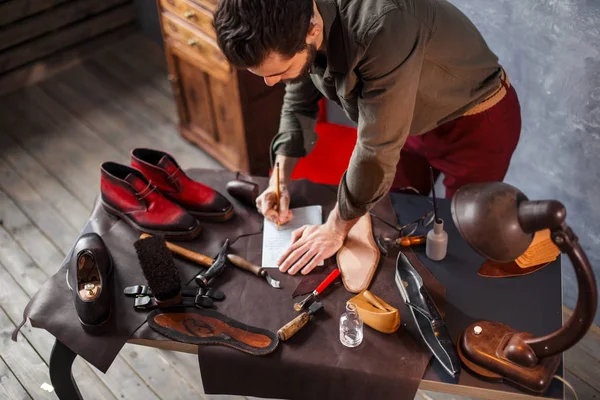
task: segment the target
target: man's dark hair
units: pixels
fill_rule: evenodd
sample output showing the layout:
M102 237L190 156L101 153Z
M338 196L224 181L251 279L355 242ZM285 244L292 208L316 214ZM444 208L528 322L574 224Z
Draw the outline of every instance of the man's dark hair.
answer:
M239 68L250 68L260 66L268 55L275 51L288 58L305 49L306 45L306 38L313 13L313 0L220 0L219 5L214 15L214 22L219 46L230 63Z

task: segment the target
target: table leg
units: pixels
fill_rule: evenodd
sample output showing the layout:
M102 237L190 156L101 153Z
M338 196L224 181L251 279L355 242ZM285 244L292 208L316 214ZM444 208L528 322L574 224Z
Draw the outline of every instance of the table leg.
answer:
M75 358L77 355L61 342L57 339L56 339L50 355L49 369L50 379L55 392L60 400L82 400L82 397L72 375L72 365Z

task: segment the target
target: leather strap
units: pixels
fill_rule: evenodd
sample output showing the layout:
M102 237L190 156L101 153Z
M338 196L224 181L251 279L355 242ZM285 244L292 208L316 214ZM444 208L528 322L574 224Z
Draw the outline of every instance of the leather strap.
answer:
M507 75L503 68L501 70L500 83L499 87L492 94L487 97L482 101L473 107L462 115L465 116L474 115L486 111L491 108L495 105L499 103L506 95L511 85L510 80Z
M214 310L194 308L183 308L179 309L154 310L147 317L148 325L157 332L176 341L198 345L222 345L236 349L252 355L261 356L269 354L276 350L279 343L278 337L272 332L268 330L251 326L232 319Z

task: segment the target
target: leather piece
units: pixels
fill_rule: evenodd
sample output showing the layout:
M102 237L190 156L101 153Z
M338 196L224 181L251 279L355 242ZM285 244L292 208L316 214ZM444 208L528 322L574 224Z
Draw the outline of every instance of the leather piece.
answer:
M231 195L245 204L250 207L254 207L256 206L255 202L260 193L259 192L259 188L257 184L243 180L236 179L228 182L227 187L227 192Z
M307 295L311 293L318 287L320 283L324 281L329 275L337 266L333 261L333 257L329 259L325 260L324 265L316 268L309 274L303 277L298 284L296 288L292 294L292 297L301 296Z
M256 357L221 346L199 346L199 359L206 393L214 393L295 399L313 398L387 399L390 393L398 394L397 398L412 400L431 356L412 336L409 314L394 284L395 258L393 251L383 259L373 279L372 290L400 311L401 319L408 322L393 334L388 336L366 328L362 345L349 351L339 343L338 319L345 309L345 302L351 297L338 279L318 298L324 303L325 311L270 356ZM105 371L128 338L162 340L166 338L151 329L145 321L146 313L133 311L133 299L122 294L124 287L145 283L132 244L140 235L122 221L109 216L97 205L85 230L100 233L114 259L116 276L114 284L116 296L113 305L119 323L101 337L89 336L80 327L65 280L64 266L50 279L28 304L24 317L30 318L33 325L47 330L101 371ZM274 332L298 315L293 309L292 291L304 277L284 274L273 268L268 273L282 283L282 289L269 288L263 280L235 268L227 267L213 285L226 294L226 299L216 305L219 312L235 320L246 321ZM244 175L226 171L192 170L189 175L225 194L236 206L236 213L232 219L222 223L203 222L203 231L196 240L176 242L181 246L211 256L216 255L226 237L231 240L230 246L232 253L241 255L253 263L261 263L263 218L255 210L245 206L225 191L226 182ZM299 180L291 185L292 207L322 204L325 216L332 210L336 200L336 188ZM378 218L394 223L398 220L387 196L375 206L377 218L373 218L373 233L394 237L395 231ZM174 257L183 283L190 282L201 269L197 265ZM268 178L243 177L258 184L262 191L267 185ZM287 385L272 385L277 381L285 381Z
M521 268L515 261L507 263L501 263L490 260L486 260L482 265L478 272L478 275L491 278L501 278L523 276L533 273L547 266L549 263L541 264L527 268Z
M356 304L359 315L365 324L380 332L390 334L396 332L400 325L400 316L399 311L374 294L373 297L386 309L385 311L378 308L371 304L365 297L363 291L349 300L347 301Z
M420 275L427 290L441 314L445 317L446 290L445 286L441 284L423 264L411 248L401 250L415 269Z
M349 292L354 293L359 293L367 289L370 284L378 265L380 257L380 253L376 243L373 237L372 228L371 217L369 212L360 218L350 231L342 247L337 254L337 262L344 285Z
M147 320L150 327L161 334L174 340L197 345L220 345L230 347L254 356L263 356L276 351L279 341L276 334L268 330L251 326L227 317L217 311L197 308L180 308L168 310L155 310L148 315Z
M112 308L114 317L102 336L93 336L84 331L78 319L72 299L72 294L66 283L66 272L72 253L72 249L57 273L50 278L31 299L23 313L24 321L29 318L33 326L47 330L78 355L103 372L107 370L125 343L140 326L145 324L146 313L134 311L133 299L123 295L123 288L147 282L138 263L133 244L138 239L140 234L123 221L108 214L104 209L98 196L89 220L81 233L96 232L101 236L110 252L114 262ZM262 229L262 218L256 211L250 210L231 198L238 210L232 219L222 223L212 222L203 222L203 230L197 239L190 241L172 241L183 247L187 247L204 254L216 255L226 237L235 238L260 234ZM191 170L188 174L193 178L205 183L219 191L225 192L225 183L236 177L236 173L219 170ZM202 270L198 265L179 259L175 255L175 263L179 270L183 286L193 281L195 275ZM246 274L244 271L231 271L227 268L219 279L226 279L232 273ZM246 254L247 250L233 243L230 247L238 254ZM13 333L14 341L21 325ZM256 181L267 183L267 178L259 179ZM260 280L248 274L249 279ZM260 248L252 250L260 254Z

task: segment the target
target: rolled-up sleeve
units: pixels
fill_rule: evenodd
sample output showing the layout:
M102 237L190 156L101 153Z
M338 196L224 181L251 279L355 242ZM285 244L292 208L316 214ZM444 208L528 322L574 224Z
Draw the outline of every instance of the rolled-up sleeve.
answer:
M347 170L341 180L338 195L340 215L343 220L350 220L362 216L387 194L393 182L401 150L409 134L415 105L426 39L429 33L429 29L404 10L394 9L378 20L371 30L371 39L367 41L363 55L358 65L358 72L361 85L358 100L358 138Z
M271 160L272 162L277 154L292 157L303 157L310 153L316 142L317 138L315 129L319 107L318 103L322 96L321 92L316 88L309 76L297 83L286 84L281 115L279 131L271 143Z

